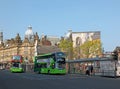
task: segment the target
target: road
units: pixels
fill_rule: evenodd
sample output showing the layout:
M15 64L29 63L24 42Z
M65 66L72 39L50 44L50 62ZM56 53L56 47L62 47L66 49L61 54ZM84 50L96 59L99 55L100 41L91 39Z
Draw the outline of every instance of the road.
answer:
M0 70L0 89L120 89L120 78L115 79L115 78L98 77L92 76L73 75L46 75L42 74L28 73L10 73L9 71L5 70Z

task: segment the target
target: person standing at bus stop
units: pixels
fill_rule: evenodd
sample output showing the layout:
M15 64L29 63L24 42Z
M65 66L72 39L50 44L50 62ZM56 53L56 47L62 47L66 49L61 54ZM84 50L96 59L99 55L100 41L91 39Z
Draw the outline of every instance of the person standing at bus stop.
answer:
M93 74L93 65L90 66L90 72L92 76Z
M86 68L86 75L90 75L90 69L88 65Z

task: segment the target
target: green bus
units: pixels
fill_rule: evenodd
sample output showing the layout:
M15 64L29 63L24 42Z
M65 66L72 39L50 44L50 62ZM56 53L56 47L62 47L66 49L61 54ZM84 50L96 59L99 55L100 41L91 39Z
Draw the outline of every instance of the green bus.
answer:
M55 53L51 53L35 56L34 59L34 72L40 73L51 74L66 74L65 60L66 56L63 52L53 52Z
M11 63L10 72L13 72L11 73L16 72L24 72L23 65L23 57L20 55L13 55Z

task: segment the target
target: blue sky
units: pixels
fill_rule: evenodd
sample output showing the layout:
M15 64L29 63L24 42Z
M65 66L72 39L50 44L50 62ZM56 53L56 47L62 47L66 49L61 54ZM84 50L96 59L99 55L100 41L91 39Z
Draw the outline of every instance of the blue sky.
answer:
M39 32L37 33L41 36L42 32L46 35L51 35L60 37L65 35L65 34L70 28L74 32L94 31L101 31L101 38L103 46L106 52L107 51L112 51L114 50L116 46L120 46L120 38L119 40L120 32L120 0L0 0L0 31L4 31L4 39L14 38L18 32L23 39L24 36L28 26L32 25L34 33L35 32Z

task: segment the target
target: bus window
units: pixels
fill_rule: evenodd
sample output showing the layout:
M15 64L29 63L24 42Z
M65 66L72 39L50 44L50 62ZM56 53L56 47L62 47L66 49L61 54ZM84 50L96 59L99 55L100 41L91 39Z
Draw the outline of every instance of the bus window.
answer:
M57 63L60 63L65 64L65 58L58 58L57 61Z
M46 63L44 64L37 64L36 67L39 68L47 68L47 64Z
M14 67L19 67L19 64L18 63L14 63L13 66Z
M39 64L37 64L36 67L39 68L42 66Z
M41 68L47 68L47 64L45 63L46 64L41 64Z

